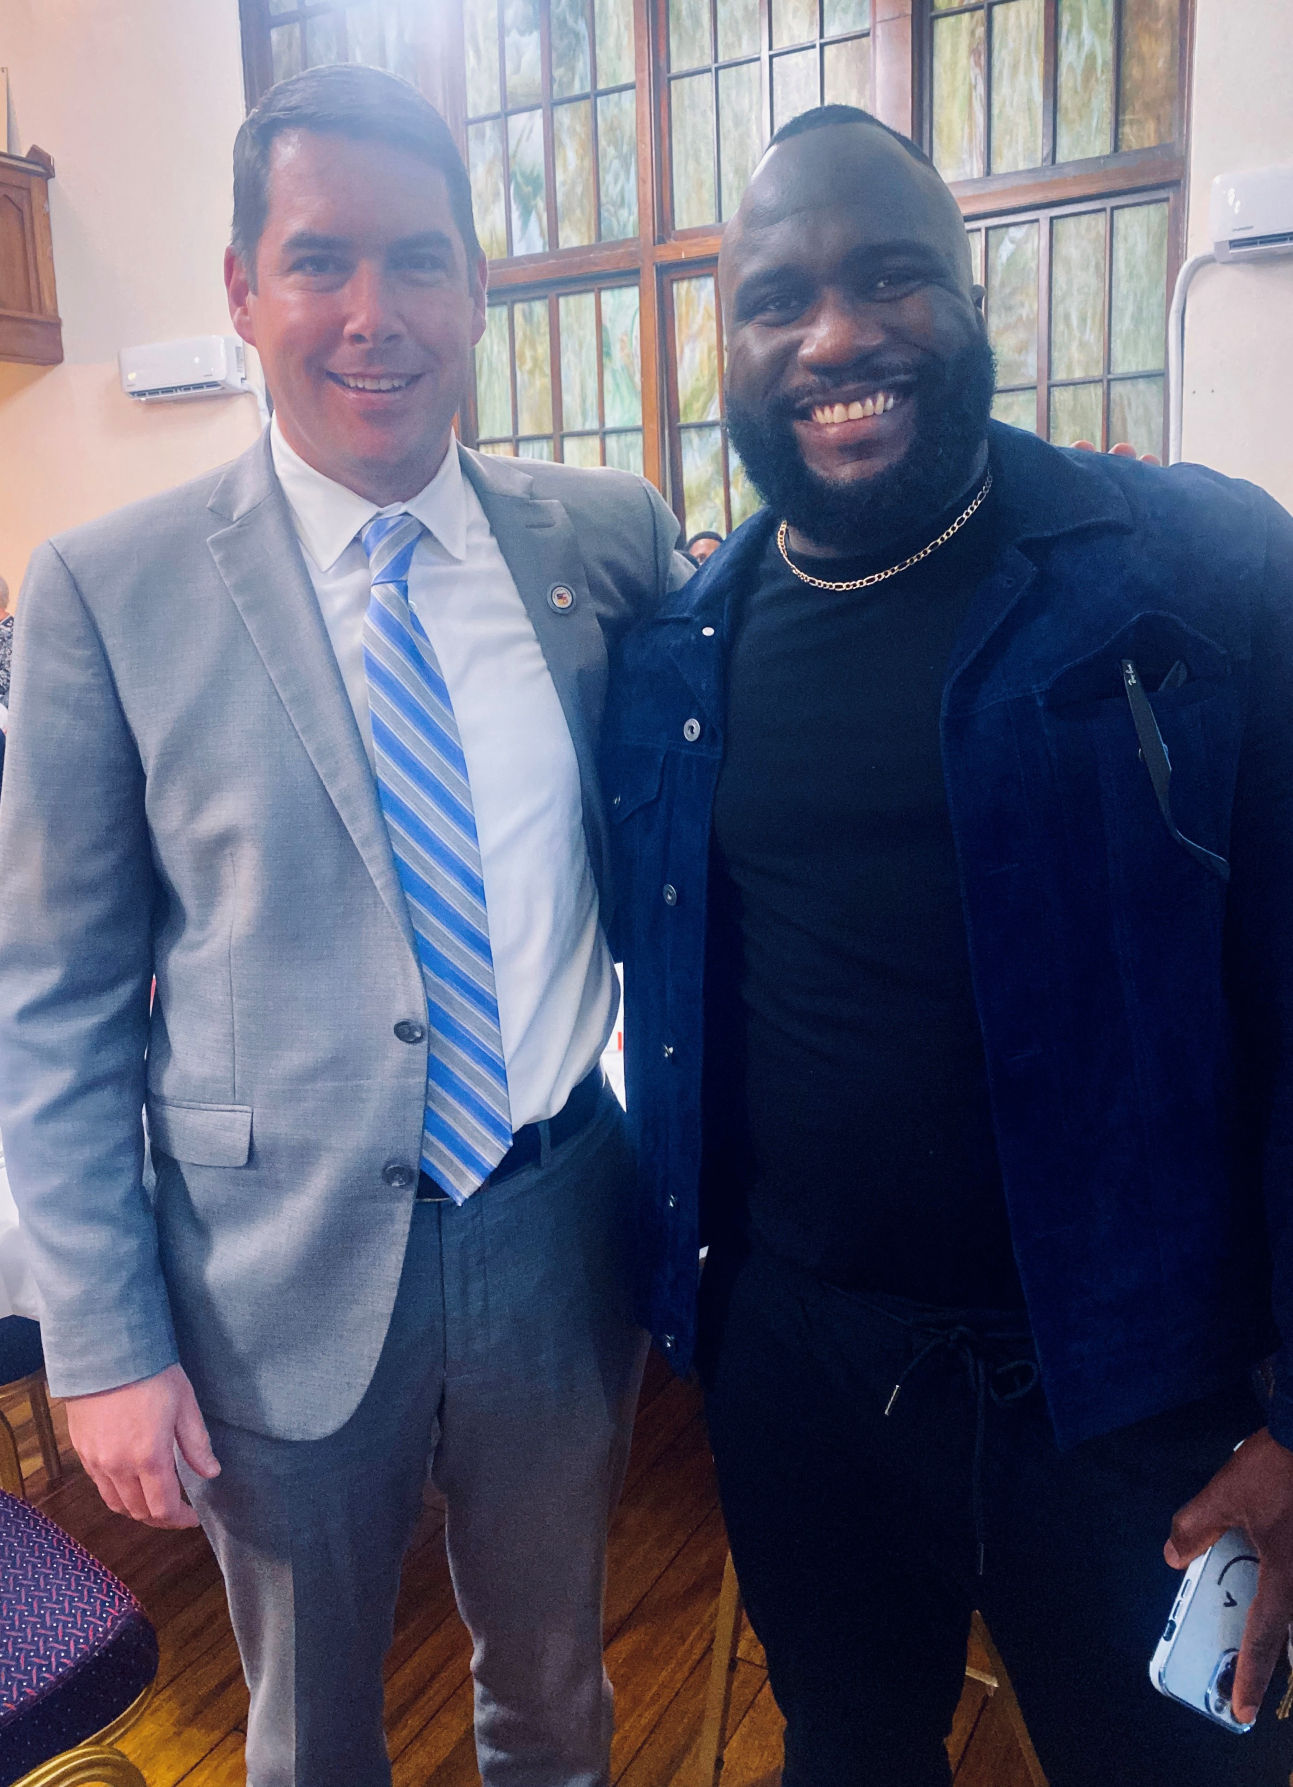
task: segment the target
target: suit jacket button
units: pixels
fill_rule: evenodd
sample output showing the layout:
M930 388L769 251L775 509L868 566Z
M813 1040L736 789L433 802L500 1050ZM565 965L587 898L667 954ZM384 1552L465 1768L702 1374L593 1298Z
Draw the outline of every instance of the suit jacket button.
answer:
M395 1189L408 1189L415 1184L417 1177L415 1169L405 1163L397 1161L389 1161L384 1168L382 1176L385 1183Z
M699 739L701 732L701 724L695 717L686 719L683 728L684 739L688 742L694 742Z
M673 1045L666 1043L663 1046L663 1059L668 1060L673 1058L675 1050Z
M665 884L662 893L664 901L670 907L676 906L678 898L676 888L671 884Z
M397 1039L406 1044L418 1044L425 1040L427 1032L425 1026L416 1022L404 1020L397 1023L394 1027L394 1033Z

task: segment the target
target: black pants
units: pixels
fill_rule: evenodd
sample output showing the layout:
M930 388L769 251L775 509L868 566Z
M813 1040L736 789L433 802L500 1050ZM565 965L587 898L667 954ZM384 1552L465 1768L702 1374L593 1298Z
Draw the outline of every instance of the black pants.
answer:
M767 1653L772 1689L786 1721L784 1787L945 1787L951 1778L944 1745L961 1691L971 1610L981 1610L1012 1679L1050 1787L1286 1787L1293 1767L1293 1725L1275 1721L1282 1668L1252 1734L1232 1735L1154 1691L1147 1668L1180 1579L1161 1558L1172 1516L1263 1420L1248 1383L1062 1453L1057 1450L1022 1320L920 1310L916 1305L845 1293L758 1250L712 1254L703 1279L701 1375L730 1541L750 1620ZM888 1416L893 1387L909 1370Z

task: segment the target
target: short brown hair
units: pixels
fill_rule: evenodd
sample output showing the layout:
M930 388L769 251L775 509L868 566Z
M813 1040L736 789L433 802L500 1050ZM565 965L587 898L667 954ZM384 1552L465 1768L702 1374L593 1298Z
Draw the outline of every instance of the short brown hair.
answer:
M410 83L370 67L335 65L311 69L273 86L239 128L233 151L233 213L231 246L254 280L255 253L268 215L268 179L272 143L283 132L301 130L383 142L411 153L441 171L446 181L452 211L471 267L480 253L474 222L470 179L445 120Z

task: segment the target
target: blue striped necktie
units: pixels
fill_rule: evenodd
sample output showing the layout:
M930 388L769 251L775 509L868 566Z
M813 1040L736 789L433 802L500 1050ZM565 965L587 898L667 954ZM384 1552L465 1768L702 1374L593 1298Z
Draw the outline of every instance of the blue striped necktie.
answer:
M431 1033L421 1166L461 1204L500 1163L512 1143L512 1127L480 856L467 768L451 700L436 654L408 600L408 573L423 524L403 512L376 516L359 534L371 567L372 592L364 623L363 642L378 790L421 961Z

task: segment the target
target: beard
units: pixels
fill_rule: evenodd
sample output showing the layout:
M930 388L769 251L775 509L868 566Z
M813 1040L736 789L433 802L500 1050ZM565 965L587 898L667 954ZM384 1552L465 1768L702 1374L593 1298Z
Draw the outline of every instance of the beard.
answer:
M979 334L951 359L924 362L906 401L916 404L912 442L900 460L878 473L839 484L820 477L806 466L792 424L804 401L774 400L760 415L746 408L727 389L726 429L753 483L770 507L804 537L818 544L854 551L909 533L945 509L965 488L985 438L995 386L995 358L986 337ZM838 383L856 382L859 368L849 368ZM829 387L813 394L819 403L832 401Z

